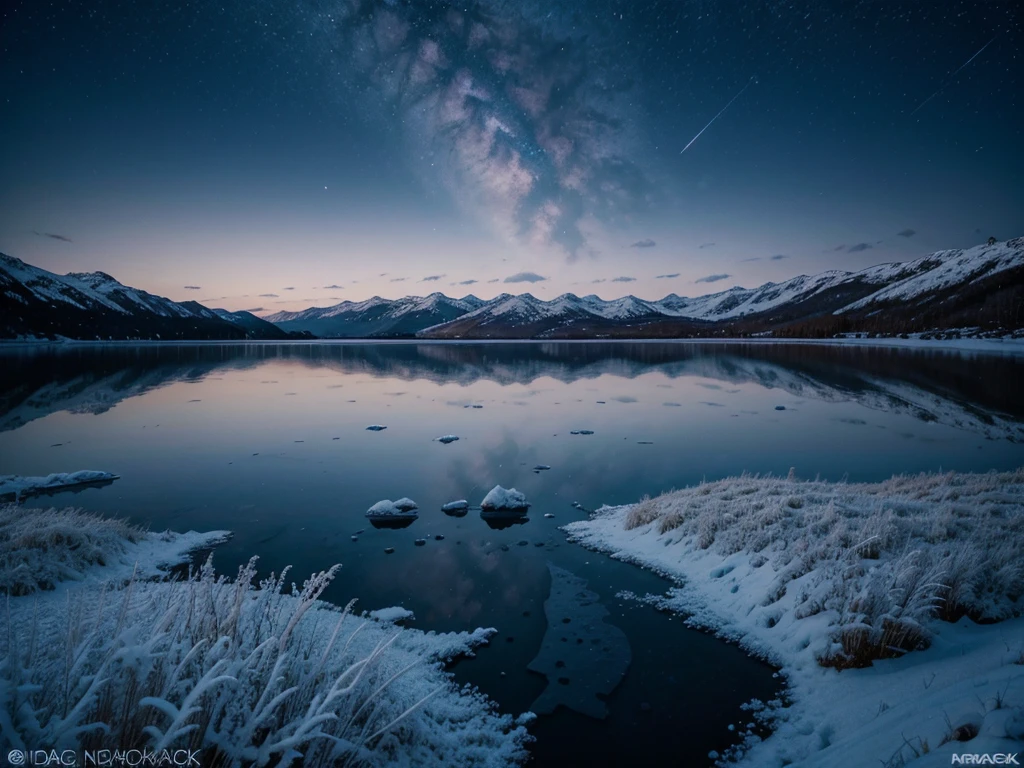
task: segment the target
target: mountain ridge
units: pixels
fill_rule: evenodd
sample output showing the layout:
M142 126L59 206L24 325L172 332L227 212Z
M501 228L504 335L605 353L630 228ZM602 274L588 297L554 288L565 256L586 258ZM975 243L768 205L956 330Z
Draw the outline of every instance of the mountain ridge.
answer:
M566 293L547 301L528 294L503 293L487 301L472 294L453 299L440 292L391 300L377 296L361 301L277 313L261 318L250 312L209 308L195 301L178 302L127 286L104 272L75 272L61 276L0 253L0 338L38 337L92 340L125 339L270 339L307 338L547 339L620 338L824 337L853 332L893 334L968 327L991 331L1024 330L1024 236L1001 242L935 252L910 261L883 263L854 272L831 270L749 288L737 287L693 298L670 293L655 301L628 295L612 300Z
M1002 275L1010 286L1008 305L1018 301L1024 260L1024 237L1000 243L940 251L908 261L881 263L858 271L828 270L812 275L800 275L781 282L768 282L751 289L739 287L692 298L671 293L655 301L629 295L610 300L567 293L546 301L529 294L502 294L467 308L465 299L451 299L443 294L390 300L378 298L273 315L264 318L290 330L304 330L331 337L383 337L405 335L419 323L427 323L413 332L419 338L570 338L648 336L660 337L735 334L833 335L853 330L901 332L927 330L925 316L938 326L953 327L942 320L943 314L960 317L978 305L977 325L1017 329L1024 325L1019 313L986 308L983 295L965 299L967 293L978 293L977 282ZM423 312L414 315L409 308L432 297L448 302L447 314ZM885 329L881 321L869 321L873 311L890 310L894 317L893 328ZM381 322L382 315L407 318L403 324ZM984 285L998 294L1007 292L997 279L995 285ZM940 312L927 305L942 294ZM365 313L360 305L372 302L376 315ZM964 289L962 297L944 295L958 288Z

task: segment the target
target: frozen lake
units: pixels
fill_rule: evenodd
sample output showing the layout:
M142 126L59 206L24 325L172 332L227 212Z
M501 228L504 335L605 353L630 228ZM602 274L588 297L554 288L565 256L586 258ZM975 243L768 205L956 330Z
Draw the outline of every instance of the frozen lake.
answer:
M400 604L417 615L413 627L443 631L495 626L501 633L474 659L455 665L458 678L478 685L509 712L523 712L546 690L547 678L526 669L536 657L586 671L591 646L609 648L609 676L629 651L627 673L610 694L584 690L580 679L556 673L550 685L570 704L597 694L608 708L604 722L562 707L536 724L539 763L698 764L733 741L728 725L748 722L739 705L753 697L770 698L779 690L769 668L728 645L617 593L663 592L669 585L651 574L566 543L557 526L585 516L572 502L590 509L744 471L871 482L898 472L1007 470L1024 464L1024 406L1018 397L1024 358L949 351L813 345L645 343L511 344L330 343L233 345L13 347L0 350L0 474L38 475L83 469L107 470L122 476L112 485L48 499L130 519L157 529L231 529L235 537L214 554L218 570L229 574L255 553L265 573L292 564L295 581L340 561L343 571L326 596L340 604L355 596L366 611ZM554 659L545 608L554 574L567 571L595 595L611 628L579 635L571 619L594 623L593 607L567 617L566 659ZM500 528L473 508L463 517L445 515L441 505L461 498L475 506L497 484L522 491L532 503L526 523ZM406 529L376 529L363 516L376 501L403 497L419 503L419 518ZM551 594L560 613L570 613L561 597Z

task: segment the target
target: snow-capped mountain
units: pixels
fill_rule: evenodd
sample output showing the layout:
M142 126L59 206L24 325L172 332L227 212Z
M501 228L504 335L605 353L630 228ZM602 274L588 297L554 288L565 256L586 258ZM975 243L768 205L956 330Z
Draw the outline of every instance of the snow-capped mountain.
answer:
M517 296L501 295L455 320L422 330L419 335L432 338L559 338L598 336L694 336L744 334L772 331L821 335L856 329L895 332L965 326L1000 325L1008 329L1024 327L1019 307L1024 288L1024 237L1000 243L938 252L909 262L881 264L856 272L832 270L810 276L802 275L780 283L767 283L754 289L736 288L692 299L671 294L658 301L647 301L630 296L608 302L592 295L581 298L568 293L546 303L528 294Z
M425 297L411 296L396 300L387 300L377 296L361 302L346 301L329 307L315 308L294 312L279 312L264 318L287 331L307 331L317 336L337 338L352 337L385 337L410 336L427 327L446 323L476 309L485 303L472 294L457 300L437 292Z
M27 264L16 258L0 254L0 338L37 337L63 337L88 340L129 339L216 339L287 338L287 333L254 317L263 326L257 331L237 318L224 317L195 301L178 302L124 285L103 272L58 274Z

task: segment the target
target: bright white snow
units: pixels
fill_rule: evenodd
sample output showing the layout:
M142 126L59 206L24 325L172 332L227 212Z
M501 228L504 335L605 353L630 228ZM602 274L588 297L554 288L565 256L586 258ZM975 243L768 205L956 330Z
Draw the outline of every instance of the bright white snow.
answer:
M481 503L481 508L486 511L497 510L527 510L531 505L527 500L524 494L514 488L506 489L497 485L490 490Z
M744 476L703 484L629 506L600 509L588 520L564 526L573 540L652 569L681 584L653 602L688 615L690 624L710 629L780 666L790 685L791 706L753 704L756 717L773 724L776 732L762 742L741 723L744 743L729 756L749 766L948 766L954 753L1019 751L1024 731L1024 546L1024 469L1009 473L920 475L869 485ZM981 735L967 742L950 741L953 732L977 726ZM970 617L1000 622L976 626Z

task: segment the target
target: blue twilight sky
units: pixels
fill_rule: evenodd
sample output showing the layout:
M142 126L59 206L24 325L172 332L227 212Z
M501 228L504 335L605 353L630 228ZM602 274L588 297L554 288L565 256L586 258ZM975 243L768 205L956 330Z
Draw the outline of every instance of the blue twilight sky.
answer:
M693 295L831 269L849 270L1024 233L1024 14L1016 2L612 0L307 0L243 2L12 0L0 14L0 250L56 272L101 270L153 293L263 313L381 295L530 292L548 299L566 291L603 297Z

